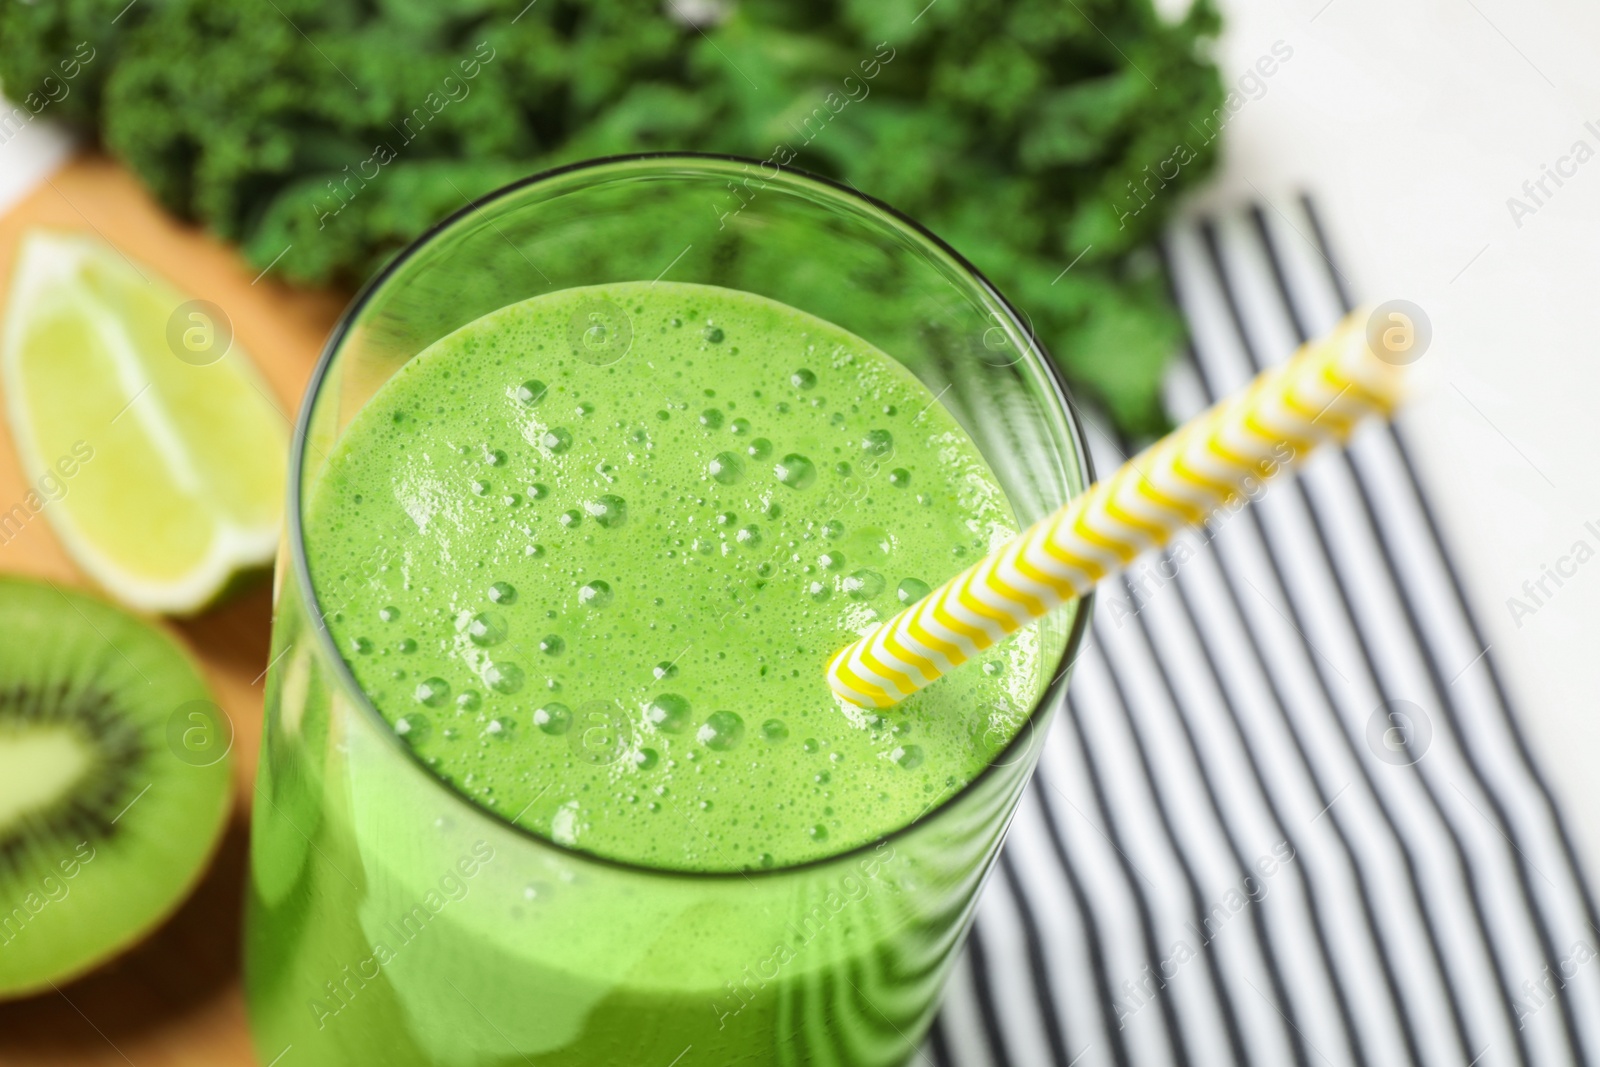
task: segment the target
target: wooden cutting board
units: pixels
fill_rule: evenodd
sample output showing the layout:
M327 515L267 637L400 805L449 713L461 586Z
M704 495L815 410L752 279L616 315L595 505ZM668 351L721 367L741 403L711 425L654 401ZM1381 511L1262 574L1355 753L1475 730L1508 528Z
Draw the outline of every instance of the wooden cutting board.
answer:
M240 943L249 800L257 756L270 623L270 590L263 584L240 598L174 627L202 662L217 699L234 723L238 804L215 863L189 902L145 944L101 971L50 994L0 1006L0 1066L17 1067L75 1064L150 1067L253 1064L240 979ZM54 174L30 196L0 217L0 301L8 294L19 235L35 225L97 234L192 296L217 302L232 318L237 344L250 354L271 385L286 419L292 419L320 348L344 303L344 296L297 292L252 269L230 248L165 214L126 171L102 158L83 156ZM35 521L0 549L0 572L39 575L63 583L87 584L44 521ZM0 511L23 498L27 490L9 432L0 433Z

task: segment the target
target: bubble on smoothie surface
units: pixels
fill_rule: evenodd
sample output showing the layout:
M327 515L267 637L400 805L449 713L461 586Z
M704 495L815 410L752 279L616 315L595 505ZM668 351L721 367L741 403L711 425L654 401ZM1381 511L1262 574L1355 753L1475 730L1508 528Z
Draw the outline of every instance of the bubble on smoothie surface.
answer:
M731 750L742 741L744 733L744 724L742 719L735 711L721 710L712 713L697 731L696 738L708 748L718 752Z
M490 600L497 604L508 605L515 603L517 596L516 590L509 582L500 581L492 583L488 588L487 593Z
M440 707L448 701L451 688L444 679L437 677L430 677L417 685L414 691L414 697L418 702L431 707Z
M522 669L513 662L493 662L484 669L484 682L496 692L509 695L518 692L524 685L525 675Z
M798 453L791 453L784 456L774 467L774 475L780 483L797 490L808 488L815 480L816 474L814 465L810 459Z
M566 733L572 725L572 712L564 703L552 702L535 709L532 717L536 728L547 735L558 735Z
M897 587L897 598L904 605L909 605L920 600L930 592L930 587L927 583L915 578L907 578L901 580Z
M860 441L861 450L874 457L884 457L894 451L894 443L892 433L885 429L874 429L867 432Z
M895 747L890 754L890 759L903 769L912 770L922 765L925 758L922 748L914 744Z
M678 733L690 726L691 716L691 708L688 700L678 694L666 693L655 697L645 706L645 719L658 729L670 733Z
M481 647L491 647L504 641L508 635L509 627L504 617L495 612L480 612L471 617L466 626L466 633L472 643Z
M732 451L724 451L716 454L708 463L707 469L713 480L723 485L732 485L741 480L743 473L743 461Z
M431 722L427 716L419 712L412 712L398 718L394 722L394 731L402 738L415 745L425 742L431 734Z
M868 600L874 598L884 591L886 583L884 577L876 572L863 569L854 572L844 580L843 587L847 595L857 600Z
M622 497L612 494L604 494L585 505L586 512L604 529L618 529L627 522L628 512L626 501Z

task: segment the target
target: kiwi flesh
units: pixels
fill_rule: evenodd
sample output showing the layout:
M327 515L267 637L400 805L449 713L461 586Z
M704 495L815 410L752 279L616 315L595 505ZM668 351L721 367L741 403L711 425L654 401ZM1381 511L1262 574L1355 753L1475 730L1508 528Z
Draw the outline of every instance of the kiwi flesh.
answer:
M197 882L222 834L231 801L231 726L183 649L167 633L95 597L54 584L0 577L0 1000L49 989L94 968L137 942L176 908Z

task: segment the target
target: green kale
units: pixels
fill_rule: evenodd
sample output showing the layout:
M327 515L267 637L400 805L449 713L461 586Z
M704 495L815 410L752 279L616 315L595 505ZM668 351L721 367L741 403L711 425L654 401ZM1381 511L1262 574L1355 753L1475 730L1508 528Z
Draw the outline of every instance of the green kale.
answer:
M13 103L21 103L29 93L41 91L47 78L60 75L60 64L86 45L92 58L72 81L69 94L51 106L50 117L90 129L98 122L104 82L116 64L129 30L147 15L149 7L164 0L144 0L145 11L117 17L127 0L63 0L59 3L31 3L8 0L0 5L0 85Z
M1182 331L1148 247L1182 191L1213 167L1222 83L1202 49L1219 24L1210 0L1197 0L1181 22L1163 20L1147 0L654 0L290 0L242 4L208 0L66 0L38 5L0 2L0 85L21 94L84 41L97 51L55 113L89 128L175 212L240 243L251 261L301 284L355 286L434 222L512 179L580 158L645 150L690 149L768 158L779 143L797 148L796 166L835 178L896 205L951 242L1017 303L1077 389L1102 404L1122 429L1139 435L1163 428L1158 383Z

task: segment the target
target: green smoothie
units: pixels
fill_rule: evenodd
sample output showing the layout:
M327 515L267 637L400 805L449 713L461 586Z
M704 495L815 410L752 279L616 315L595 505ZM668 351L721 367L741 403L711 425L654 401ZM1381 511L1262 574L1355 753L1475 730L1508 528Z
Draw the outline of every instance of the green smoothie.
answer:
M562 845L642 866L695 872L783 867L851 849L909 823L966 784L1016 732L1039 686L1038 642L1027 630L882 715L850 707L831 696L822 671L831 652L1015 532L1014 514L976 447L936 398L897 362L850 333L782 304L726 288L658 282L563 290L505 307L456 330L403 367L360 412L331 455L308 511L304 541L329 629L364 692L433 773L478 804Z

